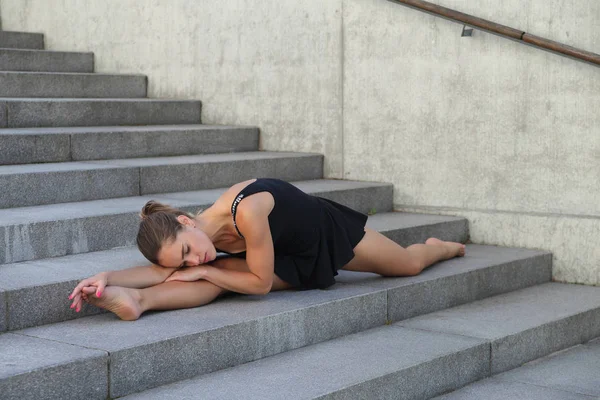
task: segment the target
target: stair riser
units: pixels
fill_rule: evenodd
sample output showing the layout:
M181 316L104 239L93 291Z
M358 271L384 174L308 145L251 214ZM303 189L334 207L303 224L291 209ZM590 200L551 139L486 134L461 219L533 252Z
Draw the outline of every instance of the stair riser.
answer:
M228 186L257 177L270 177L282 179L287 181L319 179L323 177L323 156L318 156L282 159L273 159L246 161L232 161L225 163L215 163L159 166L141 168L141 179L140 186L141 194L162 193L216 188Z
M0 198L0 208L23 207L35 205L50 204L120 197L133 196L139 195L139 168L115 168L109 169L23 174L5 175L0 175L0 187L5 188L7 194Z
M119 133L79 134L71 136L73 161L81 160L108 159L169 156L241 152L258 150L258 130L253 128L246 129L238 129L226 132L221 131L172 131L141 133Z
M24 225L12 225L0 226L0 242L8 243L8 246L0 246L0 264L39 259L104 250L118 247L133 246L139 223L139 212L145 201L141 199L137 208L124 213L56 221L40 222ZM382 186L374 188L357 189L350 195L345 192L321 192L317 194L366 213L373 205L382 211L391 211L391 187ZM202 203L190 201L170 201L166 194L164 199L156 195L156 199L191 212L209 207L213 202Z
M351 298L341 302L329 302L317 306L280 314L272 317L236 324L202 333L173 339L168 341L124 351L111 352L110 393L113 398L139 391L252 361L287 351L380 326L385 323L385 291ZM173 349L177 349L177 353L186 356L183 364L179 357L173 357ZM134 374L130 371L144 371L144 374Z
M92 399L105 400L108 395L108 354L102 351L82 349L56 342L19 335L7 334L1 337L0 347L3 351L3 372L8 373L8 377L4 376L0 379L0 391L2 400L43 399ZM29 369L23 369L25 359L38 365ZM34 359L41 354L43 361Z
M322 156L307 157L275 158L264 160L252 160L143 167L102 168L91 170L30 173L18 173L7 175L0 175L0 187L4 188L6 194L0 198L0 208L20 207L123 197L160 193L209 189L227 186L258 176L268 176L291 181L317 179L322 178Z
M8 328L8 316L9 314L7 310L8 298L8 294L4 291L0 291L0 332L5 332Z
M0 164L7 165L16 164L116 159L125 158L152 157L242 152L258 150L258 130L253 128L229 130L172 130L140 132L111 131L73 134L44 133L27 135L22 134L0 135Z
M143 125L188 124L201 124L201 103L196 101L141 102L112 100L100 101L69 101L33 100L9 101L0 99L0 127L11 128L40 127L83 126Z
M112 76L108 75L52 74L20 73L12 73L0 72L0 97L46 98L44 97L63 98L141 98L146 96L147 79L143 76Z
M33 49L40 50L44 48L44 38L43 34L34 33L14 32L4 32L0 31L0 48L28 49Z
M547 254L507 263L487 269L479 269L463 274L449 276L429 283L426 291L418 285L407 286L388 290L388 296L389 305L388 314L391 321L398 321L468 303L485 298L539 284L550 282L552 275L552 254Z
M92 53L71 53L57 52L4 50L0 49L0 71L48 72L92 73L94 70L94 57Z
M527 362L540 358L557 351L583 343L600 336L600 309L595 309L556 321L513 335L492 341L491 348L491 371L492 375L507 371L520 366Z
M70 139L69 135L41 135L13 135L0 137L0 164L4 165L34 163L60 162L71 161Z
M427 399L461 387L489 376L489 344L483 344L425 363L377 378L314 398L320 400L361 399ZM456 366L450 369L449 366Z

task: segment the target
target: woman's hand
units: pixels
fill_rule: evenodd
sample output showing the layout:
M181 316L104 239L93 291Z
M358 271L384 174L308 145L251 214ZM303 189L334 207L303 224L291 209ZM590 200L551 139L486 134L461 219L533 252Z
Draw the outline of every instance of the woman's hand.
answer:
M188 267L182 268L178 270L169 276L164 282L175 281L185 281L189 282L204 279L205 274L207 266L195 266L193 267Z
M88 294L95 293L97 297L101 297L102 293L107 285L107 272L102 272L92 277L85 279L78 284L73 291L69 297L70 300L73 300L72 304L70 308L75 308L76 312L78 312L81 310L82 302L82 296L84 292Z

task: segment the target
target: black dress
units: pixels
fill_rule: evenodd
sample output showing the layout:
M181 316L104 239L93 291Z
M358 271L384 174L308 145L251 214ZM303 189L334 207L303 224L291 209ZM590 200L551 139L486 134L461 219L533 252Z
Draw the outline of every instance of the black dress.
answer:
M368 216L335 202L315 196L309 195L292 185L279 179L261 178L245 187L236 197L232 205L232 214L235 227L239 235L243 237L236 224L235 219L237 207L243 199L253 194L265 191L271 193L275 201L274 207L268 217L274 248L274 272L278 277L299 289L325 288L334 284L337 271L349 262L354 256L353 248L358 244L365 234L364 229ZM232 254L237 257L245 257L245 252Z

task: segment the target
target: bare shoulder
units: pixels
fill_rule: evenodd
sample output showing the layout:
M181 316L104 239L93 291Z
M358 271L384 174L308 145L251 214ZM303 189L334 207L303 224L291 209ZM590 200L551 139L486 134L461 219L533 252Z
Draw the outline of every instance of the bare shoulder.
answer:
M246 198L238 204L236 215L238 216L246 214L266 213L267 216L274 207L274 198L269 192L260 192ZM247 186L256 181L256 179L251 179L233 185L222 194L213 205L216 209L221 209L226 212L230 210L234 200L239 193Z

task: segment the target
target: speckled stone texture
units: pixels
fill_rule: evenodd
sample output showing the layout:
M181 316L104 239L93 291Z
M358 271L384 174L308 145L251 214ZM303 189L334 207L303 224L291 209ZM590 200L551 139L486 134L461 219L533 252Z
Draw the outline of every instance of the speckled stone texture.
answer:
M71 161L70 142L70 137L66 134L46 134L42 132L38 132L29 134L11 133L3 131L0 134L0 164L4 165L15 164L54 162Z
M240 152L258 150L258 128L212 125L157 125L159 126L121 127L80 127L3 129L0 133L0 165L48 162L81 161L103 159L112 159L142 157Z
M0 332L2 332L8 329L8 325L7 320L8 317L6 308L7 302L6 292L0 286Z
M491 341L491 369L493 374L503 372L527 362L565 348L588 341L600 335L600 288L556 283L547 283L501 295L407 320L399 323L402 326L480 338Z
M151 313L134 322L124 323L111 314L102 315L24 330L25 334L80 346L98 348L110 352L110 395L115 397L258 359L282 352L383 325L385 321L385 291L341 285L334 290L311 291L309 295L302 291L272 292L266 302L261 296L237 296L223 299L199 308L161 313Z
M106 399L108 392L108 360L107 353L103 351L87 349L51 341L8 333L0 336L0 391L3 400L40 399L72 399L76 398L97 399Z
M72 160L85 160L184 155L241 152L258 150L259 133L258 128L210 125L172 125L170 126L138 127L98 128L78 129L77 133L71 134Z
M0 198L0 207L20 207L132 196L143 194L208 189L232 185L238 182L258 176L266 176L288 180L319 179L322 175L322 155L289 153L249 152L241 153L129 159L88 161L80 162L0 166L0 184L6 189L6 195Z
M0 240L4 240L9 246L0 246L0 264L39 259L100 250L123 246L133 245L139 221L139 211L146 201L153 199L193 212L210 206L224 190L224 188L186 193L173 193L75 203L71 203L0 210ZM383 208L389 206L388 189L385 185L375 184L373 189L365 183L345 182L339 183L337 189L329 191L320 187L313 188L311 181L297 184L308 193L329 196L342 204L352 207L360 207L366 197L371 196L371 201ZM381 227L381 231L391 235L395 229L410 227L410 223L405 223L401 213L392 213L386 216L378 213L369 219L368 224L372 221L394 220L402 225L396 226L383 223L371 225ZM459 219L451 217L448 222L458 221L462 228L455 240L466 235L466 224ZM356 195L349 196L343 191L354 187L358 191ZM407 219L418 225L426 225L426 221L419 224L418 219L409 215ZM436 218L437 223L441 222L444 218ZM441 230L445 229L443 224L438 226ZM334 194L341 189L342 195ZM368 210L358 208L362 213ZM426 215L424 221L430 220Z
M200 392L205 399L221 399L246 398L272 400L286 398L321 399L406 399L427 398L486 376L489 371L489 351L486 342L471 338L400 328L391 326L373 329L309 347L296 350L222 371L126 397L130 400L137 399L196 399Z
M39 49L44 49L44 35L40 33L19 32L9 31L0 31L0 48Z
M584 344L576 346L528 363L523 366L471 385L441 397L437 397L436 400L477 400L481 399L500 400L519 400L523 399L540 400L588 400L597 399L600 394L600 379L598 379L600 368L600 338Z
M437 397L431 400L526 400L595 400L598 398L590 396L558 390L517 382L508 382L493 378L489 378L448 394Z
M89 52L85 53L49 51L13 49L0 48L0 71L30 71L53 72L67 72L90 73L94 71L94 54Z
M0 97L42 98L46 97L59 98L63 97L72 98L140 98L146 96L147 78L141 75L108 75L102 74L27 72L0 72Z
M9 118L5 116L5 127L15 128L36 127L83 126L112 125L150 125L173 124L194 124L201 123L201 103L197 101L157 100L149 99L10 99L0 98L0 104L5 104Z
M353 283L388 290L388 318L392 321L398 321L467 303L492 296L535 285L549 282L551 278L551 254L534 250L518 249L476 245L467 245L465 257L452 259L430 267L415 277L385 278L376 274L341 272L337 282Z
M35 164L8 166L0 166L0 185L4 191L3 195L0 199L0 208L22 207L45 204L52 204L139 195L139 171L135 168L124 168L117 166L99 166L76 162L70 163Z

